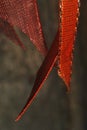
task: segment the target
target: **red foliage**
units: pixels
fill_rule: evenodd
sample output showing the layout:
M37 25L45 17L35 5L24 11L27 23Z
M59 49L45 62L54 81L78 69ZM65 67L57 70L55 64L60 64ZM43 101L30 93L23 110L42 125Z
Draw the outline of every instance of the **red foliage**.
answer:
M40 20L39 15L37 1L35 0L1 0L0 3L0 28L5 34L7 36L12 40L21 46L24 47L17 35L14 29L14 26L16 26L20 28L25 34L29 36L29 37L32 42L41 53L45 56L46 56L38 72L37 73L36 79L32 90L27 102L25 106L17 118L16 121L20 119L32 102L35 97L42 86L44 82L47 78L50 72L56 63L57 61L58 63L58 68L59 66L58 73L64 81L66 85L68 90L70 89L70 81L72 69L71 70L72 64L72 52L74 44L75 37L77 24L78 19L79 5L78 7L79 3L78 0L60 0L60 26L58 32L54 41L53 42L51 47L49 51L48 50L45 41L44 37Z
M62 0L60 3L60 11L61 9L60 16L60 21L61 19L60 28L60 40L59 51L58 60L59 68L58 73L60 76L64 81L68 89L70 89L70 81L72 70L72 60L73 56L72 53L74 46L75 39L75 35L77 30L77 26L76 25L78 21L78 17L77 17L79 12L78 7L79 7L78 0Z
M29 36L30 39L40 52L44 54L45 55L47 51L46 45L45 42L43 35L42 29L39 16L38 11L37 4L36 0L0 0L0 18L4 19L5 20L9 23L12 25L10 26L16 26L20 28L25 34Z

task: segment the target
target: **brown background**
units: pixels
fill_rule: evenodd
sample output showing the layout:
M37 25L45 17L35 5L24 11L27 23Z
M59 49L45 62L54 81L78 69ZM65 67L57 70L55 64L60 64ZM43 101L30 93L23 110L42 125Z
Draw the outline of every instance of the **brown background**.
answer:
M66 87L63 82L57 74L55 69L54 68L50 75L45 84L36 98L30 108L19 122L15 123L14 121L17 115L20 111L24 105L31 90L34 82L36 73L42 62L44 58L43 58L29 40L29 38L19 31L18 32L23 42L27 48L27 49L28 50L24 51L18 46L17 46L6 38L3 34L0 34L0 130L56 130L87 130L87 0L81 0L80 14L78 30L78 34L76 39L74 55L73 68L73 72L71 84L71 93L67 94L66 89ZM40 15L46 40L49 48L55 36L58 27L57 8L57 0L38 0Z

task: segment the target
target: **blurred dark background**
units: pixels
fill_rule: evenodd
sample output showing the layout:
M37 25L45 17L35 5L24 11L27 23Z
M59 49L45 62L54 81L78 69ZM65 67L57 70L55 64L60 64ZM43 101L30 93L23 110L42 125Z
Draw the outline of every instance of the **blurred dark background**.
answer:
M28 97L33 86L37 70L38 70L44 58L39 53L30 41L29 38L17 29L19 35L25 45L27 49L26 51L22 50L19 46L17 46L6 38L3 34L0 34L0 130L56 130L87 130L87 0L81 0L80 15L79 21L78 32L75 45L73 65L73 71L71 85L71 92L67 93L65 84L64 83L57 74L55 69L53 69L43 87L31 106L28 111L27 111L19 122L14 121L17 115L20 111L24 105ZM45 36L48 46L50 46L56 34L58 27L58 14L57 10L58 4L58 0L38 0L38 4L39 8L41 21L42 23Z

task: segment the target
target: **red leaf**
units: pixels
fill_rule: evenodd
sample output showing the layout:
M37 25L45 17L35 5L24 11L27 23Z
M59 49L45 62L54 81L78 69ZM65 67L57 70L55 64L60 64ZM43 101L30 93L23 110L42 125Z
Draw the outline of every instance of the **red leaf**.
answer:
M79 10L78 6L79 8L78 4L78 0L61 0L60 5L61 9L60 16L61 14L60 19L61 23L60 24L60 40L59 51L58 60L59 68L58 72L60 76L64 81L68 89L70 89L70 81L72 70L72 55L73 57L72 52L75 40L76 26L78 19L77 20L78 16L78 8Z
M38 12L37 1L35 0L0 0L0 17L5 20L9 22L12 26L16 26L20 28L24 33L28 35L30 39L37 48L42 54L46 55L47 51L47 50L45 42L43 35L42 29L39 16Z
M24 45L23 45L15 31L13 27L14 26L12 26L8 23L5 21L1 19L0 20L0 33L4 33L7 37L15 43L19 45L24 49L25 49Z
M44 83L52 69L57 59L58 51L59 37L59 36L58 32L56 38L51 47L45 59L38 72L36 78L33 88L26 104L23 109L20 113L16 119L17 122L26 111L34 99Z
M60 31L58 36L58 32L56 38L51 47L48 53L48 55L47 52L47 48L45 42L39 17L37 4L36 0L23 0L19 1L15 0L1 0L0 3L0 18L4 19L5 20L9 23L7 26L5 24L6 30L14 33L10 35L9 33L4 31L6 35L10 37L11 39L11 35L15 35L13 36L12 37L13 40L15 36L16 37L16 41L18 41L15 33L13 27L14 26L16 25L18 27L26 34L30 37L30 39L33 43L38 49L42 54L47 55L46 57L39 70L32 90L27 102L23 109L18 116L16 120L16 121L20 119L22 115L23 115L30 105L34 99L41 88L43 84L47 78L55 63L58 59L58 65L59 69L58 72L60 76L64 81L69 91L70 87L70 83L72 62L72 52L74 44L75 38L76 29L76 25L78 21L78 14L79 10L78 5L78 0L60 0L60 5L61 9L60 14ZM3 27L4 23L4 21L2 24ZM60 45L59 43L60 41Z

